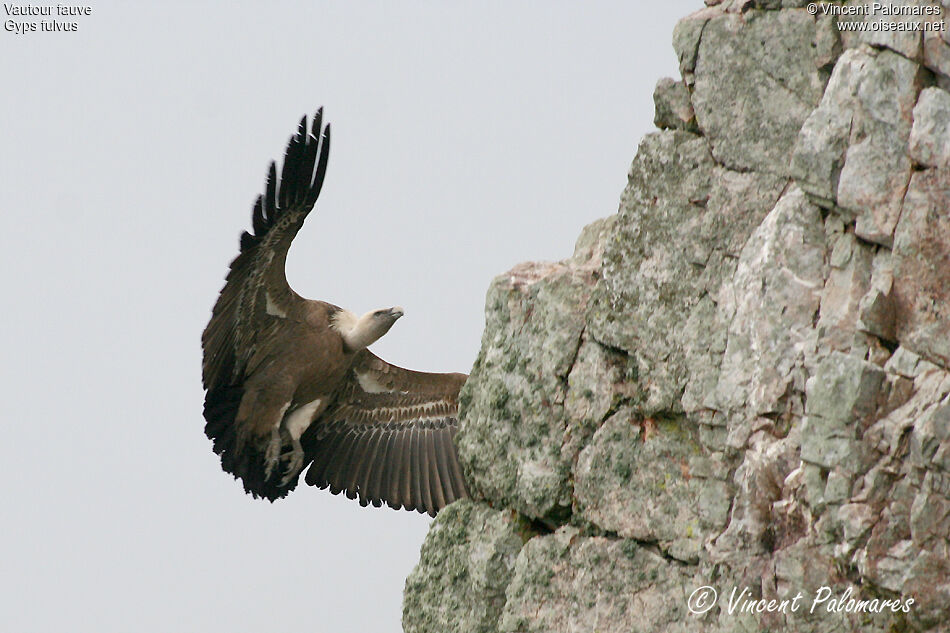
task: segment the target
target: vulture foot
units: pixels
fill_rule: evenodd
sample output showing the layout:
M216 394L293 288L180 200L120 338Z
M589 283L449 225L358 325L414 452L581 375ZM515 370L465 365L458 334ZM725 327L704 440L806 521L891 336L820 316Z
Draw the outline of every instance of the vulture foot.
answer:
M299 439L292 439L292 449L282 455L280 459L287 459L288 462L286 472L279 485L283 487L289 484L297 475L302 468L304 459L304 452Z

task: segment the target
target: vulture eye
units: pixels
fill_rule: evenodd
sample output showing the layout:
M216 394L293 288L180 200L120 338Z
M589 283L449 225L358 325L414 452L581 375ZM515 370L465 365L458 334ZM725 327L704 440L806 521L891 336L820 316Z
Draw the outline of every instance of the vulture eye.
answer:
M383 316L384 315L386 311L384 310L379 310L374 313L374 317L378 318Z

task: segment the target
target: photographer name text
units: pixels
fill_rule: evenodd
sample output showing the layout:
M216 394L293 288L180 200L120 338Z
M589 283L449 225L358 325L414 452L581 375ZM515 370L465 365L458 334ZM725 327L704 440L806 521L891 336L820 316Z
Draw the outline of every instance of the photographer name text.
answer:
M943 8L939 6L876 2L860 4L844 5L821 2L811 2L806 7L808 14L815 16L835 16L840 18L837 23L840 31L869 32L935 32L946 31L946 25L943 19ZM859 18L854 20L848 18Z
M908 613L915 602L914 598L862 598L854 596L854 590L850 587L836 595L830 587L824 586L818 588L813 595L807 595L800 590L794 597L778 599L755 598L750 588L733 587L724 601L720 600L718 591L713 586L703 586L695 590L689 597L687 603L690 612L698 615L705 613L718 605L731 615L742 614L780 613L784 614L807 613L858 613L877 614L887 612L895 613L899 612Z

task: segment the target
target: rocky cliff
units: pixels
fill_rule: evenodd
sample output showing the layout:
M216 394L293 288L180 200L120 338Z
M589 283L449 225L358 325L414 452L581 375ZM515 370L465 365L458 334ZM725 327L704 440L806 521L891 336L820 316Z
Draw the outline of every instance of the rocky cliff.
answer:
M939 24L946 9L925 1L882 2L885 7L934 7L935 15L832 15L795 0L731 0L710 6L680 21L672 37L683 78L659 80L655 94L657 131L641 140L617 214L584 229L572 258L559 263L526 263L495 279L488 292L482 349L464 391L458 446L475 500L454 504L437 516L406 586L403 623L407 633L462 631L833 631L948 630L950 615L950 93L950 38L946 30L847 30L863 23Z

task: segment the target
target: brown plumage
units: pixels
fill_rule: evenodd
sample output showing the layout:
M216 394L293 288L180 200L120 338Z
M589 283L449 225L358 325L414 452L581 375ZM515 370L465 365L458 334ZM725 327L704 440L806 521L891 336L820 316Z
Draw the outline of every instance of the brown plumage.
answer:
M305 482L377 506L385 504L432 514L467 493L453 440L457 428L458 394L466 375L417 372L390 365L365 348L388 331L404 311L397 307L372 311L360 317L329 303L303 299L288 286L284 269L288 248L318 198L326 172L331 128L322 128L322 110L316 113L309 133L305 116L289 143L279 179L275 163L271 164L264 194L257 199L252 214L253 233L242 233L240 253L233 262L202 338L206 431L225 470L241 480L247 493L274 501L292 491L306 468Z

